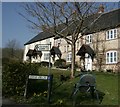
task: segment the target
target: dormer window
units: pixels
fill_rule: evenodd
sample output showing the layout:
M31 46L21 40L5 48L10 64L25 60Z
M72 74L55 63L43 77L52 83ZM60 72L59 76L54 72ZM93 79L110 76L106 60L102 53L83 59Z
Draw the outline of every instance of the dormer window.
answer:
M108 30L106 33L106 40L109 40L117 38L117 29L110 29L112 30Z

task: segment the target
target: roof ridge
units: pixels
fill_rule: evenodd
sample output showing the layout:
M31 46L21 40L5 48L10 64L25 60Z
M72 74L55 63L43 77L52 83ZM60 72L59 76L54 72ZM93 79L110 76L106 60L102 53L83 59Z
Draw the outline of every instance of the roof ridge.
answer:
M103 13L103 14L107 14L115 11L118 11L120 8L117 8L112 10L104 12Z
M85 34L92 32L91 33L97 32L98 28L98 23L97 25L98 22L99 23L99 29L104 30L104 29L114 27L120 23L120 21L116 18L119 18L115 16L119 13L117 12L120 12L120 8L116 8L118 9L114 9L112 10L107 12L99 13L97 14L97 13L92 16L97 15L101 14L102 19L100 17L99 21L97 21L97 23L96 23L95 24L92 29L95 28L93 32L91 29L88 29L88 30ZM53 37L55 36L49 32L41 31L41 32L31 39L26 43L24 45L30 44L36 42L40 40L42 40ZM114 20L113 24L111 21L111 20ZM104 24L101 25L101 23L103 23L104 22ZM106 16L107 18L107 19L105 18ZM107 20L108 18L110 20ZM104 21L103 22L102 22L100 21ZM112 16L111 14L112 12ZM90 15L89 17L91 17ZM105 21L106 19L106 23ZM109 24L110 22L111 24ZM108 17L109 16L111 17Z

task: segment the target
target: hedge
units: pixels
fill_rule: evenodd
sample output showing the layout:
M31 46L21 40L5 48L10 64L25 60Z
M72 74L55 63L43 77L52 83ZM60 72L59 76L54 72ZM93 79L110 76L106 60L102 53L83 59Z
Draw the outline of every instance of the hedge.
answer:
M66 60L62 59L59 59L55 61L54 66L60 68L66 66Z
M6 63L7 64L3 66L2 81L3 95L6 96L21 95L21 96L24 95L25 85L28 74L36 74L40 73L38 71L38 65L34 64L23 63L21 62L16 61L12 62Z
M43 61L41 63L40 61L40 66L49 67L49 62ZM50 63L51 68L52 67L52 63Z

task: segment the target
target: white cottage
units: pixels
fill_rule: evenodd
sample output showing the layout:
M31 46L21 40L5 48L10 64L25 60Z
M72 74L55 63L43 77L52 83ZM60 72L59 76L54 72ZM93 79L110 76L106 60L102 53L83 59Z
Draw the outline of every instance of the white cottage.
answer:
M114 70L114 72L117 68L117 65L120 61L120 19L120 9L116 9L109 12L103 13L96 23L89 29L85 32L84 37L77 40L76 45L76 54L82 45L85 44L89 45L96 53L96 57L93 63L90 57L86 54L87 59L85 61L87 69L90 70L94 69L95 70L99 68L103 69L104 70ZM26 55L29 49L30 49L34 50L37 45L40 44L49 44L51 41L51 49L54 45L55 47L59 46L59 48L62 54L62 56L61 58L66 60L67 63L71 63L72 54L71 51L71 46L62 38L55 39L53 35L47 32L42 32L40 33L25 44L24 56L23 60L27 62L28 58ZM40 58L34 59L36 58L32 58L32 62L49 61L49 51L42 51L42 57ZM76 61L79 65L81 63L80 61L80 57L78 56L76 56ZM89 17L88 17L85 22L86 25L90 24L90 22ZM51 61L53 64L52 58ZM56 58L57 59L58 59L57 55ZM91 19L92 15L90 18ZM101 14L100 12L99 14Z

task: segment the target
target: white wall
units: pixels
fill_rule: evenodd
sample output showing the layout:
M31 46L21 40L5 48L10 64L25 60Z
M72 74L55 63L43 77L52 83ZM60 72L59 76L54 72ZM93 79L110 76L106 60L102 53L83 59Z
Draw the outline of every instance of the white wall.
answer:
M40 44L50 44L51 41L51 49L54 44L54 38L50 38L48 39L47 39L33 43L26 45L25 45L24 49L25 47L24 52L23 60L24 62L27 61L28 57L26 55L29 49L35 50L34 49L35 45ZM37 58L37 59L32 58L32 62L37 62L44 61L48 61L49 63L49 60L44 60L44 54L49 53L49 51L42 51L42 57L41 58ZM52 57L51 60L52 64L53 62L52 61Z

